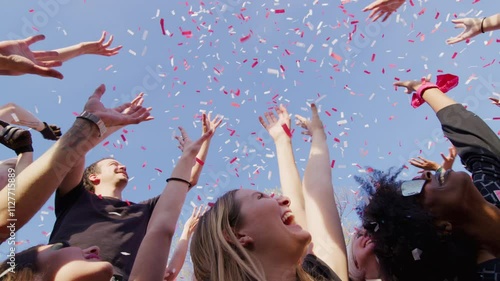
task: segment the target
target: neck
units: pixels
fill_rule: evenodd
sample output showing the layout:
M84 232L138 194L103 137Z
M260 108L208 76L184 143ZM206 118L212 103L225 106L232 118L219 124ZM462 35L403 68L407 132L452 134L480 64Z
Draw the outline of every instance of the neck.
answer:
M296 259L290 258L293 255L288 255L285 259L283 254L277 256L273 253L269 255L270 250L266 255L261 255L261 257L258 257L258 261L262 264L266 278L266 280L287 281L296 281L296 267L299 261L299 258Z
M295 281L297 280L296 273L296 266L294 265L276 264L276 262L275 261L273 266L264 266L264 270L266 278L266 280L287 281ZM266 264L273 264L268 262L267 262Z
M96 195L100 195L104 197L110 197L122 200L122 190L124 189L113 185L107 185L99 184L101 185L95 187L95 193Z

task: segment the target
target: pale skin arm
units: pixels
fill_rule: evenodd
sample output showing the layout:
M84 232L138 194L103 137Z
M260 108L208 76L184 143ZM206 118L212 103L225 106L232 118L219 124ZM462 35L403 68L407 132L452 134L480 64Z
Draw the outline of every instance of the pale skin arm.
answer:
M83 158L88 151L98 144L100 140L97 126L89 121L78 118L66 134L39 158L26 168L16 178L14 195L8 186L0 191L0 202L8 202L9 197L15 198L15 206L16 230L18 230L34 216L56 189L66 175L78 161ZM149 115L149 109L138 107L126 114L119 113L112 109L105 108L100 101L105 89L102 84L88 100L83 109L97 116L108 126L112 126L139 123L148 119ZM5 227L9 225L7 220L10 216L7 204L0 204L0 239L3 241L9 237L9 230ZM122 105L126 107L130 105Z
M53 50L58 53L57 60L64 62L79 56L88 54L92 54L106 56L113 56L119 53L119 51L123 46L119 46L114 48L107 48L112 44L113 36L110 36L110 39L106 42L104 42L106 38L106 32L103 32L101 37L98 41L88 42L84 42L63 48Z
M184 182L171 180L173 181L168 182L154 210L149 222L146 234L141 244L131 273L130 280L158 281L163 280L167 261L172 240L175 230L176 223L178 219L188 191L189 191L188 185ZM194 142L190 140L186 132L180 127L181 134L180 143L183 148L183 153L172 173L170 177L185 179L189 179L191 171L196 155L199 151L203 142L214 132L212 131L205 133L201 138ZM162 252L157 250L162 248Z
M194 186L197 184L207 157L210 145L211 139L215 133L215 131L223 121L223 117L218 115L213 119L211 119L211 115L209 112L208 116L203 112L202 119L202 135L209 131L209 130L213 129L214 133L202 144L201 148L196 157L197 159L202 160L200 164L197 160L192 169L190 180L191 184Z
M331 173L329 150L323 125L319 117L316 105L311 104L312 116L310 121L301 116L296 116L298 120L298 124L307 131L304 132L312 136L312 142L309 157L305 171L303 181L303 191L308 229L311 234L315 254L321 259L343 280L348 281L347 259L346 248L340 217L336 205Z
M25 109L16 104L12 103L8 103L0 107L0 120L4 121L8 123L13 124L29 127L38 131L44 130L44 125L42 121ZM14 115L17 116L17 121L14 117Z
M174 281L180 272L184 264L188 249L189 242L198 222L200 217L206 212L207 208L202 206L194 207L191 217L187 220L185 224L180 238L178 242L175 250L165 272L164 281Z
M451 21L455 24L455 28L462 28L464 29L458 36L447 39L446 44L454 44L471 38L481 34L481 22L483 25L483 31L486 32L492 31L500 29L500 13L484 18L476 18L469 18L455 19Z
M269 133L275 142L279 170L280 184L284 195L290 198L291 202L290 208L295 217L296 222L305 229L307 229L307 224L304 205L304 197L302 193L302 186L300 176L296 164L293 152L292 141L282 126L286 126L290 130L291 128L289 115L286 109L282 104L276 109L277 117L271 112L265 112L264 117L260 116L259 120L262 125Z
M78 185L82 180L83 175L85 168L85 159L84 157L79 160L67 174L62 181L58 189L59 194L62 196L66 194ZM140 93L130 104L123 105L113 109L116 113L128 114L132 112L138 108L142 108L142 106L144 99L144 94ZM115 132L126 126L124 125L119 125L113 126L107 128L106 132L100 139L101 141L106 139ZM144 121L148 121L154 119L152 116L148 116ZM151 110L151 108L146 108L147 112Z

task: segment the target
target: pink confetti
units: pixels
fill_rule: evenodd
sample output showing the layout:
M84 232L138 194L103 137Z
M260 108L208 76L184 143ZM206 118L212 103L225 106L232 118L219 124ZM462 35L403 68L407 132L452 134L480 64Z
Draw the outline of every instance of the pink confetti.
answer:
M187 38L191 38L192 36L192 32L190 31L182 31L182 35L186 37Z
M275 12L276 14L280 14L285 13L285 9L276 9Z
M234 163L238 158L237 157L233 157L235 158L231 159L230 164Z
M162 170L158 168L153 168L160 173L162 173Z
M166 35L166 33L164 25L164 20L162 17L160 20L160 24L163 36L164 35Z
M333 169L335 164L335 160L332 160L331 165L332 170Z
M107 141L103 143L103 147L104 146L110 145L108 144L111 142Z
M374 54L376 53L372 54L371 61L373 62L375 59L376 54Z
M282 124L282 127L285 132L290 138L292 137L292 133L291 133L289 128L288 128L287 124Z
M235 102L231 102L231 106L239 108L240 106L241 105Z
M202 166L205 164L202 160L197 157L196 158L196 162Z
M454 52L453 56L452 54L452 59L455 59L458 53L456 52Z
M126 142L127 141L124 135L122 134L121 133L121 137L124 142Z
M251 34L249 34L245 36L241 38L240 39L241 44L242 43L248 40L251 36Z
M330 56L336 60L340 62L342 62L342 57L337 54L333 52L332 52Z

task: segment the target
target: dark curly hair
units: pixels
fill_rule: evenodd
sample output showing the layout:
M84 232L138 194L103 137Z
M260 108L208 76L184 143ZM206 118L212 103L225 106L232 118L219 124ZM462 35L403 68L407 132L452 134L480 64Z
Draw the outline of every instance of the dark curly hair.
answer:
M460 232L456 231L445 231L441 221L423 208L419 201L419 196L413 196L405 197L401 195L401 181L397 180L397 176L401 173L402 169L392 169L387 172L376 170L367 178L356 177L356 181L361 184L362 189L371 197L368 204L358 208L363 225L375 243L374 251L379 261L384 281L422 281L442 281L446 280L469 281L478 280L476 272L477 243Z

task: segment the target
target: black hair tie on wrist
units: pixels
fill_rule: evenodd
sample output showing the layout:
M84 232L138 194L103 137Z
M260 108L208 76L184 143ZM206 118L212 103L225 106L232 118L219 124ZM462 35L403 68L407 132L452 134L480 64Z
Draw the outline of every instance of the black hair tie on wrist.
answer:
M484 17L481 22L481 32L484 33L485 33L483 25L486 18L487 17Z
M167 184L170 181L178 181L183 182L187 184L188 184L188 188L191 188L192 186L192 184L188 181L184 179L173 177L166 179Z

